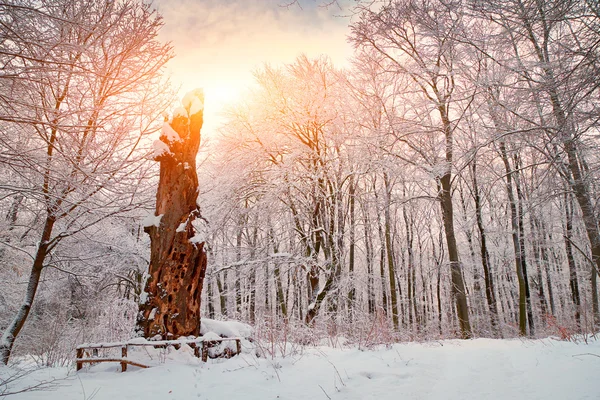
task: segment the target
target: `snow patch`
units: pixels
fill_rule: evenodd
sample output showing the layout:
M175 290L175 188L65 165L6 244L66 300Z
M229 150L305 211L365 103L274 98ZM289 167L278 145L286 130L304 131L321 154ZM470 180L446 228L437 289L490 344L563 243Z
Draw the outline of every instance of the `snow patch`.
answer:
M127 341L128 344L143 344L147 343L147 340L145 338L141 337L137 338L134 338Z
M166 154L172 154L167 144L160 140L154 140L153 145L153 156L155 159L162 156Z
M164 122L162 128L161 138L163 135L168 141L172 143L175 142L181 142L182 140L179 135L171 126L168 122Z
M207 333L214 333L221 337L241 337L248 338L253 336L253 329L251 326L241 322L235 321L222 321L205 318L201 318L201 325L200 334L205 338Z
M160 225L161 220L164 215L165 214L161 214L157 216L150 214L143 219L142 224L143 227L150 227L152 226L159 227Z
M443 161L436 164L431 167L431 174L435 177L440 177L440 178L444 176L451 171L451 166L448 162L444 161Z
M206 341L209 341L218 340L222 338L217 334L213 332L208 332L203 335L203 339Z
M193 244L197 244L205 242L205 235L201 233L196 233L194 236L189 239L189 242Z
M140 304L146 304L146 303L148 299L148 293L144 291L140 294Z
M173 112L173 118L183 117L186 118L188 117L188 113L186 109L183 107L177 107Z
M176 232L184 232L186 230L187 224L187 220L184 222L180 223L176 230Z

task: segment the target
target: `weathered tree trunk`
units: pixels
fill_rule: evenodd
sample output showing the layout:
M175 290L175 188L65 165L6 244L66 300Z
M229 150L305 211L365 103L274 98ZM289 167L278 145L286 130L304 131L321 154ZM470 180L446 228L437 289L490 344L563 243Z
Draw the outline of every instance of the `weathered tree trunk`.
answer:
M165 339L191 335L198 336L200 332L200 314L201 292L207 264L204 242L198 240L192 222L199 216L199 209L196 202L199 190L195 161L200 142L200 132L203 122L203 94L199 89L184 95L183 104L185 109L176 109L172 122L164 124L160 140L155 142L155 160L160 162L160 174L154 223L144 227L151 240L151 259L145 289L145 296L142 296L137 324L137 331L147 338L159 337Z

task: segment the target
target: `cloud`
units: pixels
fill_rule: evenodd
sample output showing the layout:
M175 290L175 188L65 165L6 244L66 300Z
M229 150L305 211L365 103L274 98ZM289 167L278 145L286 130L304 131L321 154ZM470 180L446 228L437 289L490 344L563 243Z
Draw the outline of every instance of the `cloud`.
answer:
M297 36L303 34L327 34L335 30L345 30L348 20L333 15L332 8L316 7L317 1L301 0L302 9L296 6L282 7L278 0L261 0L257 1L239 0L159 0L157 4L159 10L164 17L166 23L162 33L165 38L190 47L210 48L216 46L235 45L242 41L249 42L261 39L277 39L272 34L283 34L287 36Z
M336 65L341 66L351 54L351 47L346 41L348 19L337 17L338 9L319 7L321 0L300 0L302 8L296 6L282 7L283 0L157 0L155 4L164 18L165 25L161 33L162 39L173 42L176 56L169 67L175 81L182 82L182 92L198 87L204 87L207 95L206 115L210 119L210 113L216 114L221 104L253 83L252 71L266 63L273 64L292 63L297 56L304 53L311 57L328 54Z

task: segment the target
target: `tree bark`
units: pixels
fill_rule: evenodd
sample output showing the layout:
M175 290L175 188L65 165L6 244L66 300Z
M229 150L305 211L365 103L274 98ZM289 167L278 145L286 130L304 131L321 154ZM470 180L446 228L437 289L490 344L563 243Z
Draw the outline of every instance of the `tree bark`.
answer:
M573 208L572 196L569 194L565 194L565 209L566 223L564 240L565 238L565 247L569 269L569 281L571 292L571 296L575 309L575 319L578 333L581 329L581 304L576 265L571 242L573 227Z
M145 289L146 296L142 296L137 323L137 331L146 338L158 337L168 339L180 336L198 336L200 332L200 314L201 292L207 264L204 242L196 239L196 233L192 223L196 218L200 217L199 208L196 202L199 190L195 161L200 142L200 132L203 122L203 97L202 91L196 90L187 94L183 100L186 116L181 112L176 112L172 122L164 125L159 143L155 143L155 148L163 150L155 155L155 160L160 161L160 177L158 189L155 216L160 221L145 227L145 231L151 236L151 259Z
M396 285L395 272L395 265L391 233L391 217L390 213L391 201L391 188L389 179L387 173L384 173L385 193L385 208L384 212L385 224L385 244L388 270L390 285L390 294L393 328L398 331L399 325L398 306Z
M516 152L513 156L514 164L514 181L518 199L517 208L517 212L519 232L519 248L521 255L521 262L524 282L525 284L526 304L529 327L529 333L532 338L535 334L535 329L532 304L526 258L525 245L524 220L523 215L524 214L523 205L525 198L521 189L520 174L520 157Z
M0 361L4 364L8 364L9 360L15 340L25 323L30 312L40 279L46 257L48 255L50 240L55 222L55 218L48 214L37 251L32 267L24 300L16 315L4 332L0 341Z
M492 327L492 330L501 334L498 322L498 309L495 296L493 275L490 270L490 259L487 244L487 239L483 223L481 199L477 178L477 168L476 159L474 158L471 166L472 170L473 194L475 205L476 221L480 236L480 248L482 267L484 272L485 290L487 303L489 308Z
M519 217L518 219L517 207L512 185L513 171L508 158L505 143L499 142L500 153L505 167L506 175L506 188L509 201L511 216L512 239L515 256L515 260L519 291L519 330L521 336L527 336L527 294L526 281L524 278L524 255L521 250L520 240ZM534 333L530 331L531 335Z
M350 288L348 294L348 307L350 320L351 322L355 319L353 313L355 306L355 302L356 288L355 284L356 280L354 276L355 262L355 249L356 245L355 230L355 188L356 183L353 175L350 179L349 190L348 197L349 195L349 225L350 223L349 232L349 250L348 273L350 280ZM367 292L369 286L367 282Z
M451 290L456 306L456 310L462 337L466 339L472 336L466 293L455 235L452 196L452 180L453 150L453 134L450 120L448 116L448 111L445 105L440 105L438 107L444 130L446 145L446 169L443 176L439 180L440 188L439 197L447 246L451 272Z

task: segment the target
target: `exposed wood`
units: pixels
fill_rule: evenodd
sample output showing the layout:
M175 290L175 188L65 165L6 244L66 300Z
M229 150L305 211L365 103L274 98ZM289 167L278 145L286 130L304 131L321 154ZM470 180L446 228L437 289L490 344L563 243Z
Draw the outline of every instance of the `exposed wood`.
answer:
M155 347L162 346L190 344L197 344L205 341L203 337L199 337L194 339L160 340L154 341L148 341L141 343L135 341L133 342L128 342L92 344L84 344L77 347L77 350L82 349L100 349L115 348L124 346ZM219 342L233 340L241 340L241 337L227 337L225 338L212 339L209 341Z
M194 239L196 232L192 223L201 216L196 202L199 191L196 169L196 158L200 143L200 132L203 122L203 95L201 91L196 90L187 94L183 99L184 111L177 111L171 122L165 123L159 142L154 145L163 151L155 155L155 160L160 161L160 178L158 187L155 214L157 222L144 228L151 238L151 258L147 282L145 288L146 297L141 305L136 328L145 338L159 337L163 339L174 338L180 336L199 336L201 294L207 263L204 242Z
M208 349L215 344L227 341L235 341L236 345L236 353L228 352L226 357L230 357L237 354L241 354L241 337L223 338L218 338L207 340L201 337L194 339L150 341L142 343L135 342L131 343L115 343L87 344L81 345L76 348L76 371L82 370L83 363L112 362L120 362L122 372L127 371L127 365L132 365L143 368L150 368L148 366L132 360L128 359L128 346L147 347L164 348L168 346L180 346L185 343L194 347L194 353L196 357L201 357L205 363L208 358ZM103 349L118 348L121 347L121 358L111 357L94 357L84 358L85 350L90 349L94 350L94 355L97 354L97 349Z
M127 368L127 360L126 362L127 354L127 346L123 346L121 350L121 354L122 358L121 365L122 372L125 372Z
M78 364L77 370L82 369L78 366L84 363L88 363L93 364L93 363L112 362L117 362L121 364L122 372L126 371L127 365L131 365L136 366L142 368L150 368L150 366L142 364L141 363L124 358L79 358L76 360L77 366Z

